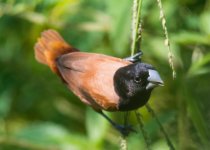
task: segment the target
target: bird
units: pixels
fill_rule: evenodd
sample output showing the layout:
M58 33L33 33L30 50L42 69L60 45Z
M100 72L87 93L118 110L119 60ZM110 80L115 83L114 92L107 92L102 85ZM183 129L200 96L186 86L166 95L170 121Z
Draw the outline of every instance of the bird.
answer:
M123 112L137 109L145 105L149 99L152 91L155 87L162 86L163 82L157 70L151 65L140 61L141 51L133 56L128 57L124 59L97 53L82 52L66 42L58 32L52 29L49 29L42 32L34 47L36 61L46 65L51 69L53 73L57 74L62 81L68 88L71 91L85 104L93 108L97 112L107 119L122 135L128 135L133 129L129 126L119 125L110 119L103 111L116 112Z

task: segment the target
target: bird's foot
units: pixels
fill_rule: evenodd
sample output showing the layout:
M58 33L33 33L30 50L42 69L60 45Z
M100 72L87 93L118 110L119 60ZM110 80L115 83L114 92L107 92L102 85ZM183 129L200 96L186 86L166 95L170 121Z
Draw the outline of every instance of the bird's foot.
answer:
M132 132L138 133L137 132L134 128L133 130L133 126L129 125L117 125L113 126L122 134L122 136L126 137Z
M141 62L141 57L143 54L143 52L141 50L132 56L125 58L124 59L124 60L132 62L132 63Z

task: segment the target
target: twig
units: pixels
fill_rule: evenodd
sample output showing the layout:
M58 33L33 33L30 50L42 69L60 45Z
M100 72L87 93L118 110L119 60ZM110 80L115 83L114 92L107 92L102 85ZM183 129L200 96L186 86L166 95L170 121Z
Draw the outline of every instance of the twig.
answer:
M146 131L144 129L144 125L142 120L141 115L138 111L135 111L136 117L139 124L140 129L142 133L143 137L145 141L147 150L151 150L150 146L151 144L151 142Z
M157 0L158 6L160 10L160 18L162 23L162 27L164 31L165 39L164 45L165 43L165 45L168 49L168 55L169 63L173 73L173 77L175 80L176 76L176 73L173 61L173 56L170 46L170 42L167 29L166 25L166 21L162 5L161 0Z
M169 137L162 125L159 120L154 111L149 104L147 104L145 105L149 113L151 113L151 114L155 119L160 128L160 129L164 135L165 138L169 148L171 149L169 150L175 150L175 149L170 139L169 138Z

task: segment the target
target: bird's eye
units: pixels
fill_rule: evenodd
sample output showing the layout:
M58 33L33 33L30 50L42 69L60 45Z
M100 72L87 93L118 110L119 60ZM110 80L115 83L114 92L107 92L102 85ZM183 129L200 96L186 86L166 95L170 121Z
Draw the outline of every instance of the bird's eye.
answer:
M141 78L139 77L135 77L134 80L136 83L140 83L141 82Z

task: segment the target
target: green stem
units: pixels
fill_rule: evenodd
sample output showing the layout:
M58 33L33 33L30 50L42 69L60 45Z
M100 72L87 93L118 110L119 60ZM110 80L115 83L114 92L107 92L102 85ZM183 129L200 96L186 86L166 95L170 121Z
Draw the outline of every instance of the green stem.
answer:
M177 100L178 100L178 109L179 107L178 116L178 138L179 142L178 140L179 145L178 145L180 150L189 149L190 149L190 146L188 145L191 145L190 136L189 134L188 123L187 113L185 100L184 100L182 95L184 95L184 89L181 88L181 90L179 92ZM181 87L183 87L182 85Z
M139 124L140 129L142 133L144 140L146 144L146 148L147 150L151 150L150 146L151 144L150 140L147 133L144 128L144 125L142 120L141 115L138 111L135 111L135 113L137 120Z
M170 149L171 150L175 150L175 149L170 139L169 138L168 134L167 133L163 127L160 121L156 115L154 111L149 104L146 104L146 109L147 107L148 112L150 112L152 116L156 119L156 121L159 126L161 131L164 135L167 142L168 146Z
M176 73L174 64L173 59L173 54L171 50L169 37L167 28L166 24L166 20L163 9L161 0L157 0L158 6L160 10L160 18L162 23L162 27L164 31L165 39L164 44L168 49L168 58L170 66L172 70L172 75L174 80L176 77Z
M139 37L139 29L141 25L141 17L142 1L144 0L134 0L134 4L133 8L134 6L133 15L134 13L133 18L133 22L132 37L131 52L131 56L133 56L137 48L137 44L139 43L141 39L137 37Z

